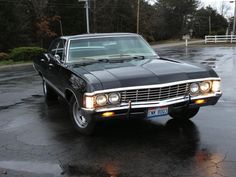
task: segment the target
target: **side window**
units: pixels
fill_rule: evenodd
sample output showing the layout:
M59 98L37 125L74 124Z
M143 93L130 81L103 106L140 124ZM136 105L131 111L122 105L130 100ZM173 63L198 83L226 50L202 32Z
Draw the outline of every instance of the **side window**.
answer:
M65 41L66 40L61 39L59 42L58 50L59 49L64 49Z
M50 46L48 51L51 56L53 56L57 54L58 55L59 55L61 60L65 59L64 58L64 52L65 40L63 39L57 39L53 41Z
M49 51L48 51L53 57L56 53L56 51L58 47L60 41L57 39L55 40L51 43L51 44L49 48Z
M58 44L56 51L55 55L56 54L58 54L60 57L62 61L64 57L64 50L65 40L61 39Z

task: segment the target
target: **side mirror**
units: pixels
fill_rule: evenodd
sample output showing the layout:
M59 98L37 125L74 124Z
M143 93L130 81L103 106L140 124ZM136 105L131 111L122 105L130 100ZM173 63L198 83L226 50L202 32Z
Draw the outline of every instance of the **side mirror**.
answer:
M56 55L55 53L54 58L58 63L61 63L61 57L57 54Z
M50 56L49 58L48 53L44 53L45 58L46 57L48 63L50 60Z

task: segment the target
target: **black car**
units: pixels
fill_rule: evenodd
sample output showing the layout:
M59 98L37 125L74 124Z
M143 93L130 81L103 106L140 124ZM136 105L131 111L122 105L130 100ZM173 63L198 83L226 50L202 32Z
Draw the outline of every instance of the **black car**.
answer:
M96 121L119 118L129 119L136 118L151 119L159 116L170 115L173 119L185 120L193 117L198 113L200 106L215 105L221 96L220 84L221 80L213 69L207 67L194 64L185 63L181 61L159 57L144 39L140 35L129 33L109 33L107 34L92 34L69 36L65 36L55 39L51 44L47 52L40 57L34 60L34 68L42 78L44 92L47 99L52 100L57 99L58 95L64 98L70 104L70 112L73 123L78 131L85 134L89 134L93 131Z

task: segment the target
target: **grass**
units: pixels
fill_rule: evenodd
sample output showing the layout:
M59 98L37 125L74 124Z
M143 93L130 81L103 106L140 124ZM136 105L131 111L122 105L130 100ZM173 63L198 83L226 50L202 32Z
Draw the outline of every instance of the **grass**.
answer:
M19 64L24 64L33 63L30 61L17 61L17 62L10 60L2 60L4 61L0 61L0 66L12 65Z

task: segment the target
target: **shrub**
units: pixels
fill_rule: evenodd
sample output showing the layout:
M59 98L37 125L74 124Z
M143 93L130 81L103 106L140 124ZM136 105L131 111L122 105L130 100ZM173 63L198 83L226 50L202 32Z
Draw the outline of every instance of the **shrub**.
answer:
M28 61L32 60L36 57L46 51L44 50L46 49L44 49L37 47L18 47L20 48L15 48L11 50L10 55L10 59L12 59L14 61Z
M0 61L4 60L8 60L9 59L9 55L7 53L1 52L0 53Z

